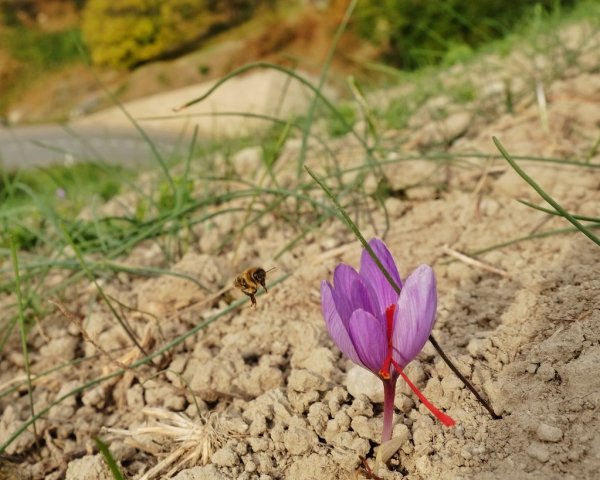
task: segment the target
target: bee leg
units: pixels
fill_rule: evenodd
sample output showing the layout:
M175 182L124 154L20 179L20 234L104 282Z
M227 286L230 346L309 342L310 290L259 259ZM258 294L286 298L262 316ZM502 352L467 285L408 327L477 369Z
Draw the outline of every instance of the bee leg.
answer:
M256 299L254 294L250 294L249 296L251 301L251 307L257 305Z
M266 285L266 282L264 281L259 281L260 284L265 291L265 292L269 293L268 292Z

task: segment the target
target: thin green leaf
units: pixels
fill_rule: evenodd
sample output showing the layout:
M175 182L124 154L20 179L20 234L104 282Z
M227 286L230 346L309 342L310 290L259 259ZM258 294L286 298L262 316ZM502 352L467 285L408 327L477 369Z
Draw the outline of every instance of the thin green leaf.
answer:
M112 475L115 480L126 480L120 469L116 461L112 455L106 443L105 443L99 438L95 438L95 442L97 447L99 451L102 455L110 470Z
M79 262L82 269L88 277L94 284L99 294L132 342L137 346L140 351L147 355L147 354L137 338L135 333L128 324L124 318L122 318L116 310L100 285L97 281L95 276L92 270L84 259L82 254L79 248L69 235L67 231L63 228L63 235L73 250Z
M307 166L304 167L308 173L323 190L335 205L343 219L347 224L369 254L390 284L399 295L400 292L400 286L396 283L370 246L357 225L353 221L339 202L334 194L324 182Z
M15 276L15 285L19 308L18 319L20 328L22 351L24 359L24 363L27 380L29 404L32 417L35 418L35 413L33 395L33 390L29 360L27 342L27 335L25 321L23 296L22 294L17 253L16 243L11 236L11 254L14 274ZM34 435L37 442L38 436L36 424L34 421L33 426Z
M572 215L568 212L546 192L528 175L524 172L506 150L501 143L496 137L492 137L493 140L496 146L507 161L516 172L522 178L547 202L562 216L570 222L580 231L591 240L595 243L600 246L600 238L599 238L583 225Z
M517 199L518 202L523 204L531 208L553 215L558 216L563 216L559 212L539 206L530 202L521 199ZM600 217L594 217L578 215L574 215L572 216L578 220L593 222L600 222Z

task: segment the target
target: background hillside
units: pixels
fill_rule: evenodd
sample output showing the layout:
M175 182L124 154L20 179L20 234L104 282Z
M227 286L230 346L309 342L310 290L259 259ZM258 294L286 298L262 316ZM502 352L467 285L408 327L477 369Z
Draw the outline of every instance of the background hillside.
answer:
M192 0L127 0L117 3L105 0L1 0L0 10L0 116L11 124L61 120L99 110L110 104L100 86L107 87L122 101L217 78L237 67L254 60L264 60L314 73L319 71L327 56L328 46L343 16L347 2L343 0L319 1L238 0L222 1ZM473 48L523 28L537 18L571 8L575 0L522 1L507 9L501 1L490 0L482 2L438 1L429 2L392 0L387 2L365 1L359 2L332 63L332 80L343 83L348 74L367 80L373 86L391 79L383 73L389 67L412 70L443 62L455 62L470 55Z

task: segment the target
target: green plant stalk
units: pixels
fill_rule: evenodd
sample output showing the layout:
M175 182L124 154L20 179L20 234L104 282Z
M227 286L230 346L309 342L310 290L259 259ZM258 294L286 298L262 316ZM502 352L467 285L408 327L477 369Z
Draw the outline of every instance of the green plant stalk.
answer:
M551 215L558 216L563 216L559 212L546 208L542 207L530 202L521 199L517 199L518 202L523 204L529 207L543 212ZM600 217L595 217L579 215L573 215L574 218L578 220L592 222L596 222L596 223L600 222Z
M400 287L393 279L370 246L358 227L352 220L338 201L333 193L325 183L321 181L309 167L305 165L305 168L309 174L322 189L331 200L337 208L343 219L350 228L366 250L397 294L400 294ZM447 356L438 343L434 336L430 334L429 340L443 360L454 373L474 395L495 420L503 417L497 415L488 403L475 388L459 370Z
M548 203L562 216L571 223L582 233L595 243L600 246L600 239L582 224L572 215L568 212L548 194L528 175L524 172L505 149L501 143L496 137L492 137L493 140L496 146L507 161L516 172L522 178Z
M74 251L82 269L88 277L94 284L99 294L121 326L130 339L144 355L148 355L145 350L136 337L135 333L123 318L119 314L114 307L109 299L104 292L101 286L99 285L93 272L89 267L87 263L84 259L79 248L73 241L67 231L63 228L63 234L66 240Z
M228 116L241 117L266 121L279 125L292 127L302 133L304 129L301 125L290 120L283 120L280 118L268 115L249 112L241 112L225 111L227 112L199 113L195 113L178 115L164 116L158 116L144 117L137 120L148 120L167 120L165 121L181 118L206 117L206 116L215 117L221 116L226 117ZM319 136L311 132L311 138L314 138L330 155L334 159L337 157L331 148L326 141Z
M112 475L115 480L125 480L124 476L120 470L118 465L116 461L112 455L106 443L105 443L99 438L95 438L96 447L102 455L110 470Z
M564 228L556 229L540 232L506 241L498 244L476 250L467 254L474 257L495 250L519 243L524 241L547 237L562 234L580 232L576 227L566 227ZM595 229L600 228L600 225L596 224L592 224L590 225L586 225L586 228ZM447 264L452 263L457 260L453 259L441 264Z
M24 308L23 299L20 281L18 258L16 244L13 238L11 238L11 254L14 273L15 276L16 292L19 304L19 312L18 317L20 328L21 343L25 369L27 380L29 403L32 418L35 418L35 413L33 395L33 390L27 343L27 335L25 323ZM33 431L37 443L38 440L38 435L36 423L33 421Z
M154 156L163 172L166 178L172 193L175 197L177 190L176 186L165 161L154 143L145 131L113 93L103 84L98 76L92 69L91 71L97 84L100 86L112 103L118 107L123 113L142 137L148 144ZM82 57L89 61L88 56L81 45L77 45Z
M199 127L197 123L194 128L187 156L186 156L183 176L184 182L188 179L190 168L191 161L193 157L198 135ZM180 209L182 205L183 199L183 193L182 189L178 189L177 194L176 205L176 209Z
M353 12L357 4L357 0L351 0L348 4L341 22L336 31L326 57L323 68L321 72L317 86L317 91L320 92L324 86L334 54L340 39L346 28ZM315 111L319 98L316 94L312 100L308 110L305 122L300 152L298 157L297 178L301 176L306 156L311 127L313 123Z
M342 124L368 152L369 150L368 145L365 144L364 140L346 121L344 117L334 105L311 83L306 79L297 73L286 68L278 65L266 62L253 62L234 70L219 80L205 93L201 96L191 100L178 107L174 108L175 113L179 111L202 101L207 98L224 83L235 76L257 68L266 68L280 71L294 78L304 85L315 94L332 113L339 119Z

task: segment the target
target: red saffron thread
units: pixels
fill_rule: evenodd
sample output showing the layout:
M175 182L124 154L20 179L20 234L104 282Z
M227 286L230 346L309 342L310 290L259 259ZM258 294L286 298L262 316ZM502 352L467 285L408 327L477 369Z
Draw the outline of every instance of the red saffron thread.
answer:
M392 304L387 307L385 312L386 316L386 332L388 344L387 354L382 366L379 371L379 375L385 380L389 380L391 375L390 372L390 368L393 360L392 356L393 348L392 341L393 329L394 313L396 308L396 304Z
M398 372L423 404L433 413L436 418L442 422L445 426L450 427L454 426L456 422L449 416L442 412L433 405L424 395L410 380L403 371L397 363L392 359L392 363Z
M387 307L385 312L386 316L386 332L388 343L388 347L387 354L382 366L379 371L379 374L383 380L389 380L391 376L390 370L392 365L402 377L419 399L432 413L438 420L448 427L454 426L456 422L449 416L437 409L409 379L398 364L393 358L392 354L394 349L392 342L394 317L396 305L392 304Z

